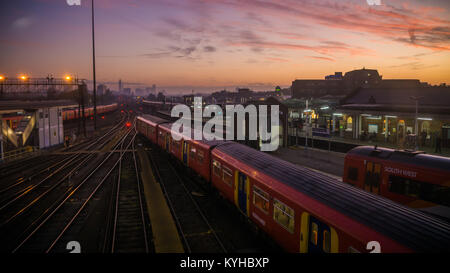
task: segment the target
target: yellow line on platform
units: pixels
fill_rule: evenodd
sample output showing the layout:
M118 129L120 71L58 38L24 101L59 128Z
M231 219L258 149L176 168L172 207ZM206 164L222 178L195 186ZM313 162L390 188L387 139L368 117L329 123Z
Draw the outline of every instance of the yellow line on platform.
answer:
M143 148L138 148L138 154L142 168L141 175L144 188L144 192L147 208L150 218L154 241L155 253L185 253L173 218L159 183L157 183L152 171L149 159Z

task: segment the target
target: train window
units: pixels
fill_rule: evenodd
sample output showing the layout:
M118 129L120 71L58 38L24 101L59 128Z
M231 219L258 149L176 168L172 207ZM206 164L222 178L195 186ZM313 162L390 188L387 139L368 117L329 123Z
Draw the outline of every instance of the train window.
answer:
M257 207L263 211L263 212L268 213L269 209L269 195L265 192L258 188L259 187L254 186L253 189L253 203L255 207Z
M195 158L196 150L195 148L191 148L190 153L190 158L193 159Z
M220 177L221 176L220 172L221 168L221 166L220 162L219 162L215 160L213 160L213 172L216 176Z
M328 230L324 230L323 235L323 248L324 252L329 253L330 253L331 247L331 236L329 231Z
M293 233L294 231L294 210L283 203L276 199L274 199L274 203L273 204L274 206L273 219L290 232Z
M224 166L223 165L223 170L222 168L223 174L223 180L227 185L231 186L232 184L232 171L228 168Z
M424 182L417 181L411 179L393 175L389 175L389 191L398 194L409 196L441 205L450 206L450 187L447 187Z
M204 155L203 151L199 150L197 154L197 158L199 163L202 164L203 164Z
M311 243L315 245L317 245L318 239L318 226L317 224L313 222L311 225L310 240Z
M349 167L348 170L348 175L347 177L349 180L356 181L358 180L358 169L354 167Z

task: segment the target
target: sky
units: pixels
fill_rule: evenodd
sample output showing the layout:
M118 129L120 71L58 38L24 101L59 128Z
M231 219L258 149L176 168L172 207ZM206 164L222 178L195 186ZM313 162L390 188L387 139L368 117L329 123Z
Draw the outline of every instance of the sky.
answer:
M153 84L167 92L196 92L217 91L225 88L232 91L236 87L249 87L255 90L273 90L276 86L289 87L294 79L323 79L326 75L364 68L377 69L384 79L416 79L433 84L450 83L450 0L380 0L381 5L369 5L373 0L287 0L279 1L239 0L95 0L96 77L99 83L107 83L110 88L117 90L117 80L149 86ZM69 6L65 0L15 0L2 2L0 8L0 76L16 77L22 73L36 78L51 74L58 78L68 74L92 81L91 0L81 0L81 6ZM141 85L128 85L133 88Z

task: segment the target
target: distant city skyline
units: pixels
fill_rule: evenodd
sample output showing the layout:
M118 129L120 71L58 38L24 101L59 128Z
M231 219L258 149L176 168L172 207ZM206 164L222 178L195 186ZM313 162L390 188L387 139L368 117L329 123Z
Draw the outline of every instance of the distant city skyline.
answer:
M379 6L369 6L366 0L349 0L345 1L317 0L292 1L184 0L145 1L131 0L116 1L96 0L96 50L97 82L111 85L121 79L125 82L142 83L142 87L155 85L169 93L209 92L225 89L233 90L237 87L248 87L257 91L272 90L275 86L288 87L294 79L322 79L327 75L340 71L345 72L364 67L377 70L385 79L415 79L432 84L450 83L450 1L440 0L417 1L386 0ZM2 3L0 22L3 28L0 40L0 75L14 77L24 74L34 77L45 77L48 73L58 77L68 74L91 80L92 72L90 9L90 0L81 0L81 6L70 6L63 0L19 0Z

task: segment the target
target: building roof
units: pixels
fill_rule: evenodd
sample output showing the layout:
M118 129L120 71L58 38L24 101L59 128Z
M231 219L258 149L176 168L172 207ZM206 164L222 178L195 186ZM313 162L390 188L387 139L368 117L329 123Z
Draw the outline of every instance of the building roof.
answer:
M410 97L419 97L419 113L433 113L446 114L450 113L450 87L422 87L418 86L414 87L387 88L381 85L374 88L359 88L341 100L341 105L339 108L347 109L386 110L391 110L409 112L415 112L415 100Z
M43 108L70 106L74 107L79 105L76 102L68 100L45 100L41 101L37 100L26 101L20 100L22 101L12 100L0 100L0 110L3 112L10 112L10 110L35 110Z

